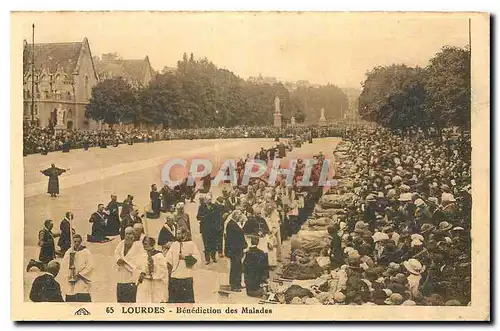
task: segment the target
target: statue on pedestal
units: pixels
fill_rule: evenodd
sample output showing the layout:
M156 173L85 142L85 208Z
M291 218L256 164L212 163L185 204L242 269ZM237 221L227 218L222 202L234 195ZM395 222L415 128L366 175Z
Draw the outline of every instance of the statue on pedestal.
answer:
M281 117L282 115L280 111L280 100L278 96L276 96L275 99L275 103L274 122L274 126L277 127L281 127Z
M321 112L319 122L321 123L325 123L326 121L326 119L324 113L324 108L321 108Z
M291 125L294 126L295 126L295 117L292 116L291 119Z

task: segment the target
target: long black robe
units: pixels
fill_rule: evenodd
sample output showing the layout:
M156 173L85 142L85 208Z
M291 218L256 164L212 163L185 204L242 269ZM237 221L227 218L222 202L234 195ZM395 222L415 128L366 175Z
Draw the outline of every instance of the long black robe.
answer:
M120 228L119 207L119 203L116 201L110 201L107 206L106 209L109 213L107 220L106 234L110 236L115 236L119 234L120 234Z
M44 263L48 263L49 262L55 258L55 246L54 237L52 233L52 232L45 228L39 232L39 243L40 247L39 260Z
M65 218L61 221L60 226L60 235L58 241L58 245L60 248L62 254L64 255L64 254L71 246L71 227L70 223L68 219Z
M155 191L151 191L150 193L151 209L152 213L148 213L148 218L154 219L159 218L160 214L160 206L161 204L160 199L159 192Z
M47 169L42 172L45 176L49 177L47 193L52 194L59 194L59 182L58 177L63 173L67 171L56 167L52 167Z
M88 241L93 242L101 242L110 240L106 237L106 229L107 215L103 213L98 212L94 212L91 216L89 220L90 223L92 223L92 232L91 236L88 237Z

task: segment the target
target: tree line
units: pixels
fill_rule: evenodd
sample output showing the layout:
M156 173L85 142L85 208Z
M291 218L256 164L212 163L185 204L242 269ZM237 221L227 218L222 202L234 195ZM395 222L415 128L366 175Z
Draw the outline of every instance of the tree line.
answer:
M446 127L456 126L464 130L469 130L471 121L471 92L470 49L450 46L444 46L429 62L425 68L407 66L403 64L396 64L376 67L366 73L366 79L362 85L363 89L358 102L358 111L361 118L372 121L393 129L415 127L419 127L425 130L432 128L439 132Z
M316 123L321 108L325 108L325 115L330 119L340 118L341 111L348 108L348 99L341 89L334 85L315 87L300 87L293 91L288 91L282 83L270 84L257 84L244 80L228 70L219 68L207 59L194 59L193 53L189 58L185 52L182 60L177 62L177 70L173 71L166 69L154 76L147 87L135 87L127 83L121 76L101 81L93 87L90 101L86 108L86 114L88 118L101 121L112 126L119 123L144 123L160 125L170 128L210 127L246 125L269 125L273 124L274 102L276 95L280 98L282 117L283 122L288 122L293 115L299 124L308 119Z

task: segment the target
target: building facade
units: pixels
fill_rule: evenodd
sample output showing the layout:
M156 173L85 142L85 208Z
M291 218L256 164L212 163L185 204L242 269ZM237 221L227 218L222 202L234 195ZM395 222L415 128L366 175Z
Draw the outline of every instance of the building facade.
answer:
M23 117L25 122L37 124L42 127L54 126L67 129L92 129L96 124L85 117L85 108L90 99L92 87L96 85L99 79L94 64L88 40L84 38L82 42L56 43L40 43L32 45L24 42L23 63Z
M148 86L154 74L154 71L151 66L148 56L143 59L120 59L116 53L112 53L110 54L104 54L100 57L94 57L94 61L98 75L101 80L117 77L122 77L130 85L137 88Z

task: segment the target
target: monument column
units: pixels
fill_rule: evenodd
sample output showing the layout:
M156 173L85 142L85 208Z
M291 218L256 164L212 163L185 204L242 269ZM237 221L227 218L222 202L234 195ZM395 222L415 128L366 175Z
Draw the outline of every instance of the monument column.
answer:
M321 113L319 121L320 124L322 124L326 123L326 119L324 113L324 108L321 108Z
M281 119L282 115L280 111L280 100L278 96L276 96L275 99L275 103L274 122L274 126L277 127L281 127Z

